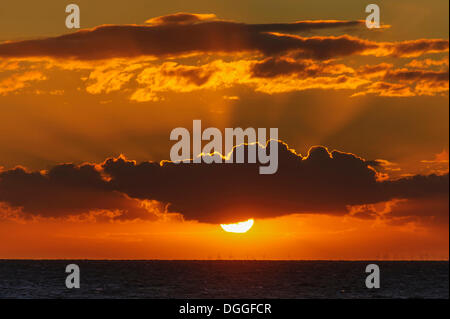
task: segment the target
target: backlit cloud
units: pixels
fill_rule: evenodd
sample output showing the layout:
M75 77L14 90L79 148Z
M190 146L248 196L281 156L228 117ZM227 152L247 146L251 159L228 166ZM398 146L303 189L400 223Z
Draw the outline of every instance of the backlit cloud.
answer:
M155 25L180 24L190 24L208 20L216 20L217 18L215 14L197 14L180 12L178 13L152 18L145 21L146 24Z
M197 14L180 13L154 18L147 21L151 25L104 25L61 36L42 39L0 43L0 57L6 58L19 57L44 57L88 60L118 58L129 58L143 56L166 57L205 53L222 53L255 52L267 55L274 55L291 52L303 57L318 59L325 59L352 55L401 56L417 56L428 53L444 52L448 51L448 40L440 39L428 39L391 43L379 43L346 35L336 36L321 36L305 37L294 34L303 32L328 28L365 28L363 21L346 21L332 20L300 21L289 23L257 24L248 24L229 21L217 20L213 14Z
M0 81L0 95L5 95L11 93L29 86L32 82L45 80L46 76L42 73L38 71L30 71L28 72L20 73L16 73Z
M313 147L305 157L300 155L279 142L279 169L275 175L259 175L258 164L204 164L143 162L139 164L121 157L108 159L99 165L88 164L78 165L67 164L55 166L47 172L29 172L20 168L0 172L0 201L12 207L21 208L25 214L59 217L103 210L116 212L121 219L143 219L156 218L165 212L165 204L169 204L169 211L182 214L186 219L212 223L228 222L250 218L266 218L298 213L312 213L344 215L351 206L376 204L396 199L404 200L439 197L448 199L448 175L413 176L396 180L385 180L376 170L379 162L365 160L355 155L338 151L329 151L323 147ZM150 211L142 203L148 201L159 204ZM421 212L432 215L437 212Z
M249 87L258 92L274 94L315 89L352 90L350 95L357 96L371 94L389 97L448 94L448 59L435 60L431 59L412 60L401 69L395 69L394 64L383 62L371 65L351 65L346 57L358 56L393 57L418 57L426 54L448 52L448 39L422 39L394 42L378 42L344 34L336 36L326 36L314 34L323 29L329 29L334 32L373 32L366 29L364 21L330 20L309 20L286 23L250 24L221 20L212 13L199 14L181 12L149 19L144 25L104 25L56 37L0 43L1 75L5 72L8 78L0 81L0 94L11 94L37 81L46 79L51 71L56 69L71 72L79 72L87 92L91 94L107 94L121 90L134 102L162 101L167 93L183 93L201 90L219 90L241 85ZM41 88L29 92L44 92Z

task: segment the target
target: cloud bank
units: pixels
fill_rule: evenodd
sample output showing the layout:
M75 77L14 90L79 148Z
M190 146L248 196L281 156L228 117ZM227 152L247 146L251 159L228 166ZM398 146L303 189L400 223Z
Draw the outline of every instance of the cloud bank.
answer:
M179 13L147 20L148 25L104 25L57 37L0 43L0 57L6 58L19 57L45 57L87 60L119 58L129 58L143 56L164 57L179 56L197 53L222 53L257 52L269 56L295 52L299 56L316 59L327 59L352 55L401 56L418 56L425 53L447 52L449 47L448 40L438 39L422 39L392 43L379 43L346 35L338 36L320 36L306 37L293 34L328 28L364 28L364 21L327 20L301 21L291 23L251 24L220 20L211 14L202 14Z
M395 69L393 64L382 63L360 67L351 65L344 58L369 56L401 59L448 52L450 42L446 39L421 39L393 42L379 42L352 36L355 31L376 32L366 29L364 21L330 20L299 21L287 23L253 24L222 20L211 13L196 14L180 12L174 14L152 18L141 25L104 25L56 37L0 43L0 65L5 72L0 71L0 94L4 95L26 90L34 83L48 79L47 74L52 67L71 72L91 70L89 76L83 78L86 83L86 91L91 94L103 94L121 90L128 85L132 91L127 98L134 102L155 102L165 99L165 93L184 93L198 90L225 89L239 85L249 86L257 92L275 94L314 89L353 90L352 96L362 96L370 94L389 97L405 97L425 95L444 95L448 93L448 60L414 60L400 68ZM21 65L24 60L30 64L43 76L32 78ZM319 31L326 29L340 35L327 36L318 35ZM186 56L192 60L187 64L180 63ZM2 80L2 72L8 76Z
M48 217L61 217L103 210L115 212L120 219L152 219L164 213L168 204L168 211L182 214L185 219L209 223L224 223L253 218L268 218L299 213L309 213L343 215L356 205L367 205L391 201L396 199L415 200L438 198L448 202L449 180L448 173L444 175L413 176L396 180L385 179L375 168L380 164L376 161L368 161L353 154L337 151L329 151L321 146L313 147L305 157L297 154L282 142L270 141L279 145L279 169L275 175L260 175L258 170L259 164L201 164L161 162L147 162L137 163L123 157L111 158L100 164L65 164L56 166L46 172L28 172L23 167L0 172L0 201L22 210L24 214ZM150 210L145 202L160 203ZM422 215L434 215L434 211L422 211ZM237 147L248 148L243 145Z

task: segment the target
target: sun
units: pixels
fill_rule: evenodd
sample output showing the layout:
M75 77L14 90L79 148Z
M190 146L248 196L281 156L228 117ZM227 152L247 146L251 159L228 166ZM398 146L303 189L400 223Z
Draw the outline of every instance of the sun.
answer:
M237 222L239 223L227 224L222 224L220 225L224 231L228 232L237 233L245 233L252 228L252 227L254 223L254 219L248 219L247 221Z

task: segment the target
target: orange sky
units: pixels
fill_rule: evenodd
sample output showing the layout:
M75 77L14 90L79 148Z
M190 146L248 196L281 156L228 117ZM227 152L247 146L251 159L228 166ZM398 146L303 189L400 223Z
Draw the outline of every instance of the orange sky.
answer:
M367 30L364 21L366 14L359 1L326 1L318 3L291 1L191 1L187 4L175 1L153 4L139 0L118 4L107 1L80 1L82 32L65 29L65 8L49 0L31 4L20 1L0 5L0 258L196 259L448 259L449 245L448 200L449 99L448 94L448 1L380 1L383 30ZM280 173L270 180L235 170L227 171L199 166L192 179L188 170L157 164L169 159L172 142L168 138L173 127L192 128L192 120L201 119L203 127L278 127L280 140L292 151L280 165ZM220 222L254 217L256 223L247 234L226 233L219 227Z
M218 225L201 224L194 222L175 223L149 222L105 223L46 221L19 223L9 222L0 224L2 258L31 258L150 259L324 259L345 260L362 259L366 260L379 259L448 259L448 241L443 240L448 234L448 228L443 227L432 230L416 225L400 225L392 226L385 222L375 222L352 218L308 215L304 216L292 216L257 221L251 230L244 234L225 233Z

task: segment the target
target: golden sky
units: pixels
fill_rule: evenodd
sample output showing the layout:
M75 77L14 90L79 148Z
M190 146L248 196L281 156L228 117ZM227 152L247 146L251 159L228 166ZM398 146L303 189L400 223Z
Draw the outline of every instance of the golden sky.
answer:
M65 1L17 1L0 4L0 258L229 259L449 259L448 197L449 102L448 97L448 1L380 1L382 29L370 30L365 27L365 6L359 1L166 1L152 4L147 1L76 1L81 10L81 31L68 30L65 25ZM254 165L231 167L202 164L192 167L167 163L173 142L169 140L171 130L178 127L192 128L192 120L201 119L203 127L279 128L280 168L272 177L256 175ZM254 226L245 234L225 233L218 224L240 221L255 218Z

